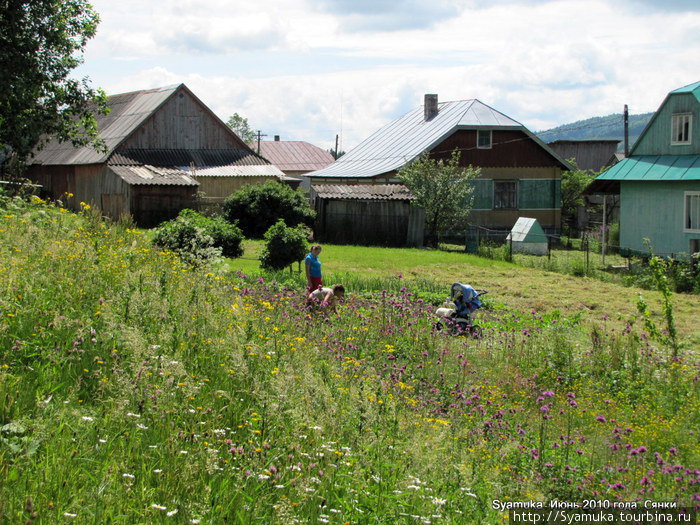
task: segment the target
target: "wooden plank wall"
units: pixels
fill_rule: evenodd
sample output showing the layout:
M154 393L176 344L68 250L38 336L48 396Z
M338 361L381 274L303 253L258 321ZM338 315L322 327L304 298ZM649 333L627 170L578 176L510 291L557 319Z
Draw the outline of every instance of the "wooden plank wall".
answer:
M421 220L420 213L407 201L394 201L332 200L316 199L317 221L315 232L319 241L343 244L397 246L422 245L424 220Z
M181 90L168 100L161 109L153 115L123 144L121 148L152 149L239 149L243 147L241 140L236 137L202 105L185 91Z

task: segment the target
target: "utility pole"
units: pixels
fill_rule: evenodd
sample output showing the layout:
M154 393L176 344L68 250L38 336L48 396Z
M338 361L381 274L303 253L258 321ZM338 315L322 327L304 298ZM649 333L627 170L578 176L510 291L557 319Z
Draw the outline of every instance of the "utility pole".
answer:
M260 145L261 137L263 137L267 136L266 134L262 134L261 130L257 130L257 134L256 132L257 138L257 154L260 154Z
M628 107L625 103L624 108L623 118L624 128L624 155L626 159L629 154L629 118Z

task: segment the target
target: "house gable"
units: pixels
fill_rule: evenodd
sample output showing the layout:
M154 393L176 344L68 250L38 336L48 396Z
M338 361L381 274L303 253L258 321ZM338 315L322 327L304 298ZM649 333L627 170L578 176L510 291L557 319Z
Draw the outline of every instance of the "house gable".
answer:
M631 156L648 155L700 155L700 82L670 92L647 126L630 153ZM677 143L673 138L673 127L674 115L690 115L688 130L690 139L689 143Z
M181 84L149 117L126 137L118 146L118 150L137 149L147 150L152 149L215 149L219 150L230 149L238 149L252 152L248 146L185 86Z
M507 167L555 167L560 169L564 168L560 159L554 155L521 129L514 129L500 130L496 128L491 130L491 148L480 148L477 144L478 129L466 129L458 130L430 151L431 157L438 159L448 159L456 148L460 153L460 163L465 166L494 167L498 168Z

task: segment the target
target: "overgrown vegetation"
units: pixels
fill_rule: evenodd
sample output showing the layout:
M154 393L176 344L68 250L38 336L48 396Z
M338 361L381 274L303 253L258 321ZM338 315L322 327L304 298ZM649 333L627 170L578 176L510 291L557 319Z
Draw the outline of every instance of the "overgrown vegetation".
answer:
M335 317L316 317L304 308L304 286L269 279L290 274L222 275L189 266L171 252L158 253L143 234L120 225L108 226L87 208L78 217L56 207L8 199L0 213L0 349L0 522L32 522L247 523L508 523L508 514L493 508L492 501L652 500L696 506L700 399L697 356L691 352L674 353L665 343L648 337L642 322L601 316L596 322L501 307L495 299L479 314L485 337L473 340L433 332L432 306L419 294L429 292L430 283L355 273L353 285L364 293L350 292Z
M224 202L224 215L229 222L236 222L242 230L245 236L258 239L262 237L268 229L281 219L289 226L296 226L302 224L312 228L316 213L309 206L308 198L300 191L296 191L287 185L272 181L261 185L249 185L231 194Z

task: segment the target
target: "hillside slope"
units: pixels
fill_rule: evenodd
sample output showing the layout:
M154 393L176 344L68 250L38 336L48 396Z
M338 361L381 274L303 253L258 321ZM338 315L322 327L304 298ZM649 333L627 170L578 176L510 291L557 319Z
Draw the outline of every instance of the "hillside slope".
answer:
M589 118L535 133L539 138L548 143L558 140L582 140L605 139L617 139L621 141L617 150L621 151L624 146L622 142L624 137L623 114L613 114L606 116ZM629 144L631 148L644 130L654 113L646 113L642 114L629 116Z

